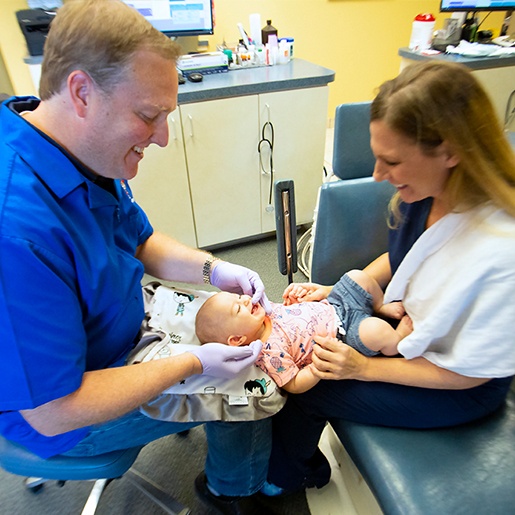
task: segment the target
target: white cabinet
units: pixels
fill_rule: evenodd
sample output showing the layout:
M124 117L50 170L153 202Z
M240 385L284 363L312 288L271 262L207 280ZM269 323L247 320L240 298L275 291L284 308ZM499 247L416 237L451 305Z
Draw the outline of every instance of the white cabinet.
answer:
M169 234L183 243L192 246L197 246L187 170L184 151L180 114L178 109L168 117L169 133L169 144L163 148L153 144L145 150L145 156L140 163L137 176L129 182L136 201L146 212L155 230Z
M292 90L259 95L260 121L260 132L267 121L272 122L274 133L274 148L273 155L274 175L273 180L294 179L296 212L296 221L298 225L312 222L318 189L322 183L328 104L328 86L323 87ZM269 175L261 174L261 194L262 232L275 231L275 213L267 210L271 180ZM267 158L263 150L262 162L268 168ZM266 136L270 134L267 129Z
M260 181L257 156L258 132L258 99L255 95L187 104L180 107L181 111L186 157L189 175L198 246L204 247L261 233L260 206Z
M292 178L295 182L295 192L297 224L312 222L318 188L322 182L328 93L328 86L321 86L189 103L183 105L169 117L170 139L167 148L147 148L137 177L130 182L136 200L145 209L155 229L169 234L190 245L204 247L255 236L275 230L275 212L268 207L271 181ZM270 175L269 145L261 145L262 170L258 148L265 122L270 122L274 131L273 154L274 175ZM269 124L264 136L271 137Z

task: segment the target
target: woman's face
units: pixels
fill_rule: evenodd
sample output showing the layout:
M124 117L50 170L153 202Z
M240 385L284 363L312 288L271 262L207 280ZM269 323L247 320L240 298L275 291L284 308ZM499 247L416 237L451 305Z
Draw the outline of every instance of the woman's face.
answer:
M403 201L407 203L412 203L430 197L441 199L444 193L447 181L451 173L452 168L458 163L458 159L448 151L448 147L445 142L435 149L432 155L424 154L421 147L403 135L391 129L381 120L371 121L370 127L371 137L371 147L376 160L373 176L376 181L380 182L386 180L396 187Z

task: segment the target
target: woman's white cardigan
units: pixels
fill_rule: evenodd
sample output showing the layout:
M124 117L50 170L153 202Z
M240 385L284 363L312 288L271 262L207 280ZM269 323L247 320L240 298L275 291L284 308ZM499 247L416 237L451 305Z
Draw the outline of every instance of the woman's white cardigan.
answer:
M488 204L467 212L448 214L423 233L403 260L385 293L385 303L401 299L414 324L414 332L399 343L399 352L408 359L421 356L439 366L469 377L503 377L515 374L515 218Z

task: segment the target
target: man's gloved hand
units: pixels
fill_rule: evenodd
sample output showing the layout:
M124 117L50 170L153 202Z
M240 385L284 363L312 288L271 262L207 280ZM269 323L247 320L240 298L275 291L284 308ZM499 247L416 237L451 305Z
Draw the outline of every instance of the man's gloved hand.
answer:
M253 364L257 359L262 347L262 343L259 339L246 346L240 347L233 347L225 344L215 343L206 343L190 351L193 354L200 360L203 370L202 374L220 378L230 379L246 368Z
M223 261L218 261L212 270L210 280L211 284L222 290L234 293L242 293L251 296L254 304L260 303L264 308L268 315L271 311L271 305L265 293L265 288L261 279L257 273L247 268L238 265Z

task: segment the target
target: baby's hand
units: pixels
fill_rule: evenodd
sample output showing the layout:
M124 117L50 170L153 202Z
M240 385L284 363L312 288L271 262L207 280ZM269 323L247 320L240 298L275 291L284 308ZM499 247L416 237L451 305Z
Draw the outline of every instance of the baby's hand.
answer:
M293 283L288 286L283 294L284 304L289 305L301 302L309 301L310 302L326 299L333 287L320 285L315 283Z
M308 292L302 283L291 283L285 290L283 294L284 305L289 305L297 303L302 302L304 298Z

